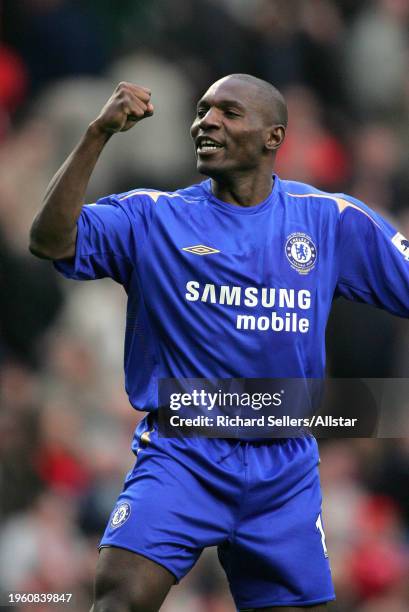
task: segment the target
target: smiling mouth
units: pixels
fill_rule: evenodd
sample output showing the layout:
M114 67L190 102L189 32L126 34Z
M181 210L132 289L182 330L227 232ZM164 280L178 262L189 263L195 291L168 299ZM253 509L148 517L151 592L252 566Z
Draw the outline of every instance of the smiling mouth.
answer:
M208 139L202 139L197 147L197 153L201 155L204 154L211 154L219 150L224 148L224 146L212 140Z

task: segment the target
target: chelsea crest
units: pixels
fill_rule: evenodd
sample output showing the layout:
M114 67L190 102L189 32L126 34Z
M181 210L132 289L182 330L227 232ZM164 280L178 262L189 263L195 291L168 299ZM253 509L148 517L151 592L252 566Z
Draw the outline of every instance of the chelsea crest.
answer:
M127 502L123 502L117 506L112 516L110 523L111 529L115 529L119 527L124 524L129 517L131 512L131 507Z
M285 250L286 256L292 268L301 274L307 274L314 268L317 257L317 250L315 245L310 236L301 232L296 232L288 236L285 246Z

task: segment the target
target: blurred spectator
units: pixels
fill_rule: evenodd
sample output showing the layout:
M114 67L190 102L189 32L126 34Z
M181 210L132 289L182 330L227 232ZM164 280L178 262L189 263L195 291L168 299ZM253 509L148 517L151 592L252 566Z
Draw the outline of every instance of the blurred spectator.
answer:
M12 250L28 258L28 233L34 216L42 199L52 169L51 160L56 144L53 138L51 127L48 123L30 118L13 131L0 145L0 221L2 238Z
M183 0L157 0L154 4L156 9L154 13L155 19L152 24L154 37L153 43L147 45L158 55L166 58L187 73L195 88L196 93L203 91L211 81L233 72L245 72L242 65L246 66L248 51L246 44L247 32L231 15L224 7L223 3L212 0L191 0L187 2Z
M34 366L39 364L41 357L38 353L38 340L55 318L62 303L62 296L54 274L47 263L32 259L28 254L24 256L14 252L2 238L0 233L0 292L2 296L0 303L0 363L5 358L16 359L24 363Z
M4 8L8 27L4 28L8 41L21 55L29 72L31 90L36 92L48 82L71 74L98 74L106 67L107 57L102 37L91 15L80 2L73 0L22 0L17 3L6 0Z
M39 444L39 431L36 381L32 373L19 364L3 363L0 372L0 517L3 522L9 515L23 510L30 505L44 488L33 464L33 460Z
M404 203L396 201L397 181L399 185L400 163L403 152L402 144L394 130L384 123L367 123L355 131L353 135L354 173L351 188L356 197L384 215L389 215L389 211L398 209Z
M155 114L149 121L142 123L137 133L131 132L125 142L115 141L111 154L122 157L122 173L128 173L133 181L130 186L134 185L163 187L168 190L179 187L181 181L188 180L194 169L194 150L189 131L193 116L192 100L193 92L188 79L176 64L170 64L168 61L150 54L136 54L115 62L111 68L113 82L118 82L127 78L132 81L138 80L152 89L152 101L155 107ZM121 174L119 170L117 176Z
M86 5L93 20L94 28L99 32L104 43L104 47L111 58L140 46L151 40L152 22L157 11L156 0L123 0L119 3L114 3L110 0L83 0L81 4Z
M349 161L344 147L341 141L324 126L322 118L322 109L318 99L309 88L298 86L293 86L285 91L289 115L289 125L285 141L277 157L276 168L279 175L289 179L295 176L299 180L332 191L341 191L349 176Z
M79 438L82 425L82 419L75 409L69 405L59 405L55 403L46 407L41 413L41 432L38 449L33 462L36 470L42 481L49 489L69 495L78 496L89 486L90 475L87 465L87 458Z
M302 50L298 27L301 3L297 0L292 5L282 0L275 2L265 0L258 5L258 10L253 12L251 24L253 36L250 49L253 65L257 67L257 75L275 84L279 89L284 88L290 84L302 82Z
M404 580L407 572L409 559L399 538L402 533L402 526L400 522L397 508L387 497L373 496L367 498L358 510L357 519L359 530L359 541L351 552L349 563L350 575L356 597L361 600L372 599L391 590Z
M405 80L409 65L408 39L409 7L407 0L377 0L369 3L353 25L346 42L345 82L351 103L360 117L385 118L395 122L398 117L402 117Z
M27 75L25 67L19 56L11 49L4 45L0 45L0 80L1 84L0 95L0 105L5 111L13 112L23 100L26 92L27 80Z
M2 531L0 541L0 585L3 591L8 590L35 592L68 592L81 575L83 545L73 525L74 507L70 501L51 492L42 494L32 505L28 513L17 515L6 523Z
M394 357L397 349L400 332L400 322L390 314L358 303L351 303L339 297L334 303L327 327L328 349L328 366L332 376L343 378L386 378L394 375L396 368ZM341 330L348 330L348 334L343 334ZM358 350L360 346L365 346L365 350ZM361 325L364 318L366 325Z

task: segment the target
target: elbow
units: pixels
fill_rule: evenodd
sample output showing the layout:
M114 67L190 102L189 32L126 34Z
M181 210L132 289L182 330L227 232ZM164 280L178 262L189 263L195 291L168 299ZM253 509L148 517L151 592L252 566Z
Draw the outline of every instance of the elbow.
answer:
M36 227L37 217L34 220L30 230L29 238L29 242L28 249L31 254L39 258L44 259L52 259L48 253L41 240L38 235L38 232Z
M36 235L35 229L33 225L30 232L28 249L30 253L35 256L42 259L52 259L52 255L49 254L44 246L41 242Z
M40 239L34 229L32 227L30 234L28 248L29 252L36 257L42 259L52 260L58 258L62 247L57 248L45 241Z
M43 248L42 247L37 245L37 243L30 241L28 248L29 252L36 257L42 259L53 259L54 257L50 254Z
M75 255L76 237L76 226L74 232L54 233L47 232L38 227L35 220L30 230L29 243L28 248L31 254L42 259L53 260L70 258Z
M57 246L54 241L50 241L50 239L40 234L36 228L34 223L30 231L28 249L31 254L38 258L50 260L57 259L61 250L61 244Z
M70 242L66 244L62 242L57 246L54 242L50 244L39 240L31 233L28 249L31 254L40 259L53 260L72 258L75 254L75 242Z

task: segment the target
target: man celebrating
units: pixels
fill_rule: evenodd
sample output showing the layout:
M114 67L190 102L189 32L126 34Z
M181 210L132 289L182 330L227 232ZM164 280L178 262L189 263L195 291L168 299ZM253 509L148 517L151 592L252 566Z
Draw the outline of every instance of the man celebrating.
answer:
M164 378L323 378L325 365L325 328L333 297L339 295L377 305L403 317L409 314L409 272L401 235L359 201L342 194L327 194L305 184L281 180L272 174L275 155L284 138L287 121L286 101L272 85L249 75L233 74L214 83L200 100L191 130L199 171L210 179L172 193L141 189L103 198L94 205L83 205L86 187L101 151L114 133L127 130L154 112L149 89L122 82L49 185L43 207L33 223L30 249L35 255L55 260L57 269L71 279L93 279L109 276L123 285L128 295L125 359L126 387L132 406L149 413L136 430L132 448L138 460L130 473L101 540L93 612L152 612L158 610L172 585L190 570L206 546L216 546L238 610L322 610L334 597L322 523L317 444L311 435L285 439L243 440L192 438L166 438L158 436L158 380Z

